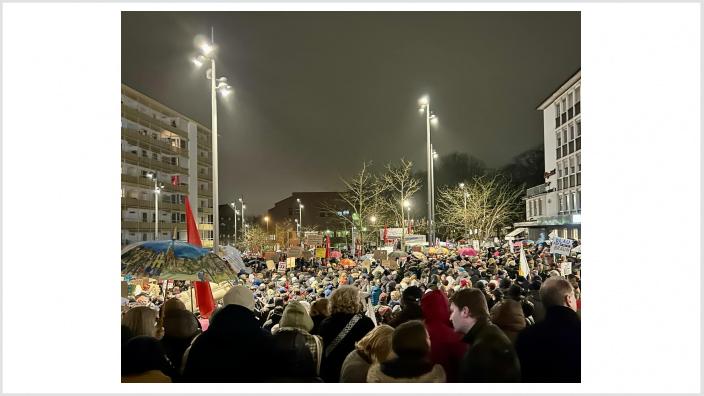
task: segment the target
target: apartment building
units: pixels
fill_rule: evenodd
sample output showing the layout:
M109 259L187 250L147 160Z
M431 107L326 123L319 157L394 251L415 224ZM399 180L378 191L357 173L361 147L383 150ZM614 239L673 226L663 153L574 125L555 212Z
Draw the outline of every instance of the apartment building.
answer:
M172 239L186 240L185 196L188 196L204 247L212 247L213 233L211 146L211 130L128 86L122 83L121 95L121 245L125 245L139 241ZM155 210L155 196L158 201L158 215ZM158 220L158 235L155 225Z
M528 189L525 197L526 207L526 221L514 224L516 228L514 235L525 232L528 238L535 240L542 236L546 238L554 230L558 236L577 240L581 238L581 102L580 98L581 88L581 69L572 76L538 106L537 110L543 111L544 127L545 183Z

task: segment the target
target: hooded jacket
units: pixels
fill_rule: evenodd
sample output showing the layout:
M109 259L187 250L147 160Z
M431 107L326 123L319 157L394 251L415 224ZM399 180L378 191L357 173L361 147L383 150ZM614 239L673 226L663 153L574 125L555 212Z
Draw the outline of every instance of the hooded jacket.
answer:
M260 327L252 311L240 305L231 304L222 308L214 317L208 329L193 342L184 369L183 376L184 382L266 382L270 380L269 375L280 371L275 358L278 354L272 335Z
M460 365L459 382L485 382L489 383L500 382L519 382L521 373L519 361L511 342L501 330L487 319L480 319L469 331L462 340L470 345Z
M450 313L449 302L445 294L438 290L434 290L425 294L421 300L421 307L424 319L424 323L429 335L431 342L430 360L434 363L439 364L442 366L447 376L447 382L456 382L459 364L467 349L467 344L464 343L460 334L454 331L449 319Z
M415 363L401 362L396 359L380 364L373 364L369 369L367 376L367 383L441 383L446 382L446 375L441 365L420 361Z

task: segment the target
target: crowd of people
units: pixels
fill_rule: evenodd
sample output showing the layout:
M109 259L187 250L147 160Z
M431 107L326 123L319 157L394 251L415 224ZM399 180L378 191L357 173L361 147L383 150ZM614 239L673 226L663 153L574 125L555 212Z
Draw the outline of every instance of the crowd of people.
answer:
M284 273L260 267L250 274L242 273L207 319L188 310L178 295L186 285L171 291L163 302L157 297L147 298L122 312L122 382L555 382L581 382L580 261L572 262L571 274L563 274L545 243L525 249L530 272L521 276L518 253L500 248L482 249L476 256L434 255L422 260L413 256L397 259L393 266L358 262L356 267L346 269L320 259L300 260Z

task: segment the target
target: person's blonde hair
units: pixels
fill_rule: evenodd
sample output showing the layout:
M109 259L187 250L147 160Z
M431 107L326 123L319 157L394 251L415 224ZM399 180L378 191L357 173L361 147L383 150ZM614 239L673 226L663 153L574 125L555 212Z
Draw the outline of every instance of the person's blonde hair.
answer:
M385 361L388 359L391 352L392 337L394 330L390 325L382 324L373 329L354 345L357 351L373 363L380 363Z
M164 334L164 319L167 314L172 311L179 310L186 310L185 304L178 298L174 297L164 302L160 308L157 326L156 335L157 338L162 338Z
M326 298L316 300L311 306L310 311L310 316L316 316L321 315L326 316L330 316L330 300Z
M360 312L362 307L359 291L357 287L349 285L342 285L333 292L330 298L330 308L331 314L339 313L356 314Z
M131 309L125 314L122 321L122 325L127 326L131 331L133 336L146 336L155 337L157 328L156 327L156 318L157 314L156 311L146 306L139 306Z

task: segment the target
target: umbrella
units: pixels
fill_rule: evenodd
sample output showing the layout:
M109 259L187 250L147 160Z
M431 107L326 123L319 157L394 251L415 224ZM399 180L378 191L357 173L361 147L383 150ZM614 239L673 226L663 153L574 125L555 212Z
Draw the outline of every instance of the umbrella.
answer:
M409 255L405 254L407 253L398 250L394 251L389 254L388 253L388 258L391 259L406 257Z
M425 261L427 260L426 256L424 255L420 252L412 252L412 255L416 258Z
M341 252L337 251L333 251L331 252L330 253L330 257L340 259L342 255Z
M192 245L182 241L170 240L140 242L126 247L121 254L121 272L123 276L128 275L135 277L150 277L162 280L166 279L195 281L204 280L219 282L236 278L239 271L231 266L225 261L207 249Z
M360 260L364 261L365 260L372 260L373 258L373 254L367 254L365 255L360 257Z
M434 247L430 247L428 248L427 249L427 254L437 254L438 252L438 248Z
M221 246L222 255L218 255L226 261L238 272L244 270L246 267L243 261L241 256L241 252L237 249L233 247L229 246ZM254 264L258 264L258 260L254 260L249 263Z
M477 252L471 247L467 247L465 248L459 249L458 254L464 256L476 256L477 254Z
M351 267L355 267L356 265L354 261L350 259L346 258L347 259L343 259L340 261L340 265L346 268Z

